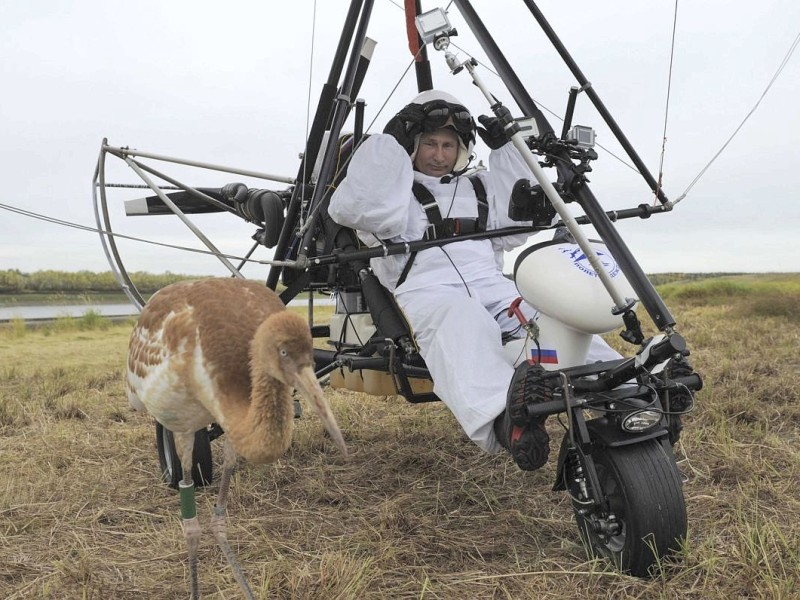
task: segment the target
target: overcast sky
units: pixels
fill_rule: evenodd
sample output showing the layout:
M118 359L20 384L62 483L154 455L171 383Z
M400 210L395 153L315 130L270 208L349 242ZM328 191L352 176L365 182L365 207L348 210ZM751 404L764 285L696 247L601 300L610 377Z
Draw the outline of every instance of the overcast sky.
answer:
M0 107L0 203L86 226L95 226L91 182L103 137L109 144L291 177L296 174L311 112L327 75L349 2L333 0L314 2L199 1L123 2L107 0L17 2L0 0L0 79L3 91ZM620 224L619 229L646 272L800 271L800 194L796 181L800 168L800 119L796 92L800 90L800 55L798 51L735 139L671 213ZM682 194L756 103L800 32L800 3L793 0L679 2L664 168L664 189L672 200ZM652 172L657 175L660 162L675 2L663 0L541 0L537 3ZM563 117L568 91L575 81L520 0L474 0L473 4L537 103ZM105 271L109 268L97 234L37 220L0 208L0 269ZM378 44L360 96L367 101L367 120L376 119L375 131L417 92L413 69L403 78L410 61L401 9L387 0L376 0L369 34ZM621 209L651 202L653 196L641 177L602 149L590 177L592 189L606 209ZM214 258L121 240L122 256L129 271L226 274ZM175 217L124 217L123 200L146 194L116 189L109 194L112 224L117 232L163 242L203 247ZM224 214L192 218L223 251L242 257L249 249L254 228ZM466 73L449 74L442 53L430 52L435 85L456 95L478 116L489 107ZM191 184L214 186L237 180L255 187L285 189L286 185L150 162L155 167ZM620 157L625 155L584 94L578 101L575 122L596 127L598 142ZM453 39L460 59L485 56L453 6L450 15L460 35ZM120 159L107 158L107 180L113 183L142 183ZM519 111L488 64L477 69L480 76L517 117ZM245 270L246 276L262 277L267 267L256 265ZM253 257L268 260L272 253L262 248ZM423 1L424 10L447 4ZM561 121L547 114L557 132Z

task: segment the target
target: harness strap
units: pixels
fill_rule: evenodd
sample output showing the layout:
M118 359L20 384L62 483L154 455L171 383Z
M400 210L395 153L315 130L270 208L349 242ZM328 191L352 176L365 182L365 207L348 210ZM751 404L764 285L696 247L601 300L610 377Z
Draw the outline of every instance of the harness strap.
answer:
M405 281L413 263L417 253L417 251L413 251L409 256L408 260L405 264L396 284L396 287L399 287Z
M477 201L478 217L473 219L467 218L451 218L443 219L438 204L430 190L421 183L415 180L412 185L412 192L426 214L429 224L422 240L443 239L469 233L486 231L489 208L486 190L484 184L476 174L468 177L473 187ZM406 279L418 251L413 251L405 265L395 286L400 286Z
M433 195L428 188L418 181L414 180L412 187L412 191L416 200L418 201L425 212L429 223L428 228L423 239L431 239L427 237L431 231L435 231L436 226L442 224L443 220L437 203Z
M476 175L472 175L468 177L472 185L476 195L477 200L478 218L479 227L478 231L486 231L486 225L488 221L489 206L485 187L481 179Z
M412 191L426 214L429 224L423 239L430 240L448 238L462 234L472 233L485 231L489 213L487 196L484 184L477 175L471 175L469 179L476 195L478 218L442 218L438 204L430 191L421 183L414 181L412 185Z

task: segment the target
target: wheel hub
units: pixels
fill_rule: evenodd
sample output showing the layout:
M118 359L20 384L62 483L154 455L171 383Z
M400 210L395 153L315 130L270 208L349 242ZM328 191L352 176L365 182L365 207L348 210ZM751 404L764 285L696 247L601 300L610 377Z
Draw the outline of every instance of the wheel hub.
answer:
M622 531L622 526L615 514L609 513L608 515L600 517L596 515L592 515L589 519L592 529L598 536L606 541L610 538L620 535Z

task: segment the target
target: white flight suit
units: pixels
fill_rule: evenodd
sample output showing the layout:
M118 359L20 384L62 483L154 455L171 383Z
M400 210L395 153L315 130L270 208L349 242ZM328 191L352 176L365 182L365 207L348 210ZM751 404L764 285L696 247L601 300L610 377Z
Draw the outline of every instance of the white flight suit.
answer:
M417 345L434 381L434 392L450 409L470 439L487 452L501 450L493 430L493 420L505 409L507 392L514 370L503 352L502 333L520 331L519 320L507 316L507 309L519 295L515 284L502 273L502 253L524 244L529 234L485 240L464 240L418 252L404 282L396 285L409 256L399 255L371 259L371 267L381 283L393 293L413 331ZM332 196L328 211L335 222L357 230L359 237L371 247L379 243L421 241L429 224L426 214L411 190L413 181L417 180L429 190L437 202L442 218L474 218L478 217L477 200L471 181L465 177L441 178L428 176L414 170L408 154L391 135L372 134L354 154L345 177ZM508 219L508 203L513 185L519 178L532 178L531 171L511 143L489 154L489 171L477 172L486 189L489 206L487 230L524 224ZM589 352L589 362L620 357L600 337L594 336ZM535 317L536 311L524 302L520 307L527 318Z

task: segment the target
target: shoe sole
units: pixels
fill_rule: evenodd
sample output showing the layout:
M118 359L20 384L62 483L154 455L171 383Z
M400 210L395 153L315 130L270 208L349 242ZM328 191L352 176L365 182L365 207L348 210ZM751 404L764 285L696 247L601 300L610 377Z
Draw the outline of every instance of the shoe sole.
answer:
M544 428L544 423L532 424L527 430L523 430L517 439L512 441L511 446L511 453L514 460L520 469L528 471L537 470L547 463L549 457L550 447L549 443L550 439L548 434Z

